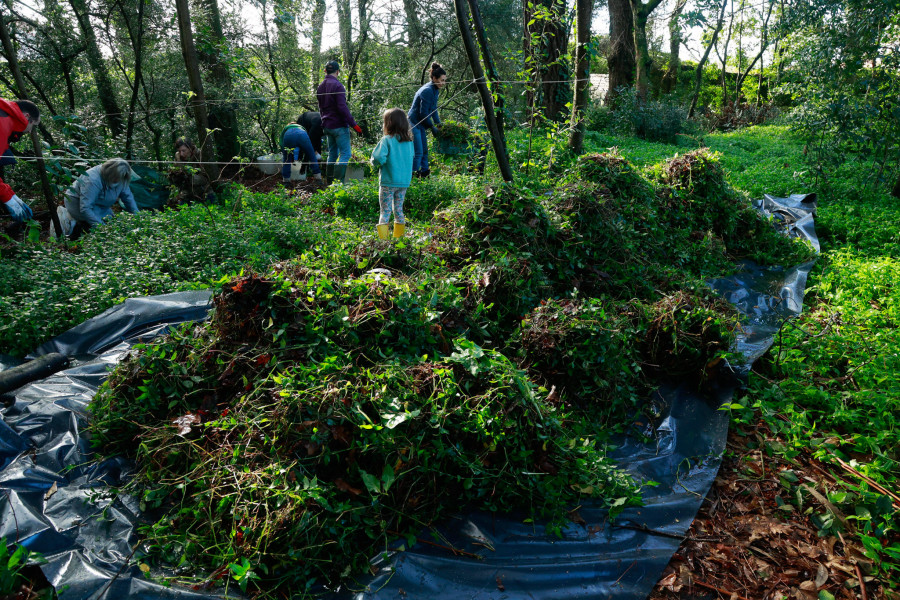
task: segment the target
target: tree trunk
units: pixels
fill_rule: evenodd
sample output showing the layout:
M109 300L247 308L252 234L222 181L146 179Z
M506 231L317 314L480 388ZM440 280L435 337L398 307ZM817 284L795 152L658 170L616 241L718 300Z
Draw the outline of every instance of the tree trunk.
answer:
M568 50L568 28L566 22L566 0L534 0L528 4L536 9L531 13L526 13L526 35L531 41L529 45L532 52L537 52L536 60L532 64L539 72L541 81L540 86L539 102L547 119L560 120L570 99L571 91L568 84L570 76L566 62L561 58ZM549 15L542 18L541 14Z
M369 10L369 0L358 0L357 5L360 30L359 35L356 42L351 64L347 73L347 100L349 101L352 92L356 85L358 78L358 71L361 65L366 66L369 61L362 59L369 31L370 19Z
M324 24L326 9L326 4L325 0L316 0L315 8L312 14L311 57L311 66L310 79L312 92L315 92L320 82L322 64L321 63L322 31Z
M649 17L662 0L651 0L645 4L640 0L631 0L634 22L634 41L636 60L636 78L635 83L637 95L640 101L646 100L649 89L649 75L652 62L649 52L646 30Z
M728 102L727 69L727 65L728 49L733 32L734 16L734 7L732 2L731 11L727 36L726 36L722 55L720 56L721 66L721 85L723 93L723 107L727 106Z
M737 83L737 90L739 94L745 80L749 75L750 72L757 62L762 60L763 55L769 44L768 26L774 7L774 1L769 3L769 9L761 26L761 33L760 50L748 67L740 76ZM760 73L762 72L762 63L760 63ZM762 75L760 74L760 83ZM761 82L759 86L761 89Z
M571 119L571 133L569 143L570 149L577 154L581 154L583 149L585 125L584 120L584 112L587 108L589 97L590 60L589 47L591 40L592 0L576 0L576 74L575 93Z
M423 34L423 27L418 14L418 7L415 0L403 0L404 9L407 22L407 47L411 49L417 48L421 45Z
M199 60L194 43L188 0L175 0L178 24L183 55L190 85L193 94L189 102L193 110L197 131L198 146L201 156L202 166L210 181L217 181L218 175L214 166L203 161L203 156L214 156L211 140L208 135L209 127L206 102L200 70Z
M469 8L471 12L473 27L475 31L478 44L480 47L482 59L487 70L487 76L491 83L491 88L492 96L495 100L495 112L498 125L505 139L503 106L505 101L502 91L502 87L499 82L500 76L491 55L484 25L477 0L468 0Z
M133 141L137 103L142 81L144 27L144 16L145 0L138 0L137 22L134 26L125 7L120 1L118 7L124 20L133 49L135 61L135 71L127 121L125 151L126 159L130 160L134 159L133 150Z
M676 90L681 66L680 55L680 48L682 40L682 32L680 20L681 15L686 5L687 0L678 0L669 20L670 46L670 55L668 67L662 81L662 92L668 94Z
M207 65L214 87L214 92L209 96L213 99L227 100L233 98L233 83L230 70L219 58L218 49L229 45L223 30L220 10L217 0L201 0L209 19L211 44L215 50L210 53L204 52L199 54L199 58ZM238 138L238 125L233 102L218 102L209 107L208 119L210 128L214 130L217 161L227 164L240 154L240 144ZM212 152L206 155L213 156ZM296 34L294 38L296 44Z
M610 44L607 58L609 69L609 85L605 99L605 104L611 104L618 94L618 90L623 87L629 88L633 86L635 73L634 20L630 0L608 0L608 6L610 18Z
M350 0L337 0L338 21L340 42L342 57L341 64L343 69L349 68L353 53L352 42L352 17Z
M504 181L509 183L513 182L513 175L509 161L504 133L496 119L492 96L485 81L484 72L479 59L478 52L471 34L468 10L463 0L454 0L454 6L457 19L466 54L472 70L477 88L481 98L486 123L491 134L492 142L500 171ZM469 0L476 3L476 0Z
M701 59L698 64L695 74L695 82L693 95L689 110L689 118L693 118L698 100L702 84L703 69L707 61L712 50L716 43L724 22L724 15L729 0L723 0L722 7L720 11L714 31Z
M113 135L118 136L123 133L124 125L121 110L117 101L114 87L98 45L95 33L90 21L86 0L69 0L85 42L87 57L97 89L97 93L104 111L107 123Z
M41 181L41 185L50 215L52 225L57 232L63 232L56 211L56 205L51 185L47 174L42 152L42 146L38 134L37 128L32 128L30 135L34 152L37 162L37 168ZM19 99L28 99L23 77L18 65L17 56L8 31L4 14L0 11L0 40L7 58L7 63L13 75L16 85Z

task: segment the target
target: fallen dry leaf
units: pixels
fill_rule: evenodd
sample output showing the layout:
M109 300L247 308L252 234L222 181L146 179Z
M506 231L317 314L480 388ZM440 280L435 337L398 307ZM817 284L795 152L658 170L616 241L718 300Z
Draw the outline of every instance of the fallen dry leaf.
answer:
M171 422L178 428L178 435L184 437L192 431L191 425L196 425L201 423L201 418L199 414L188 413L175 419Z

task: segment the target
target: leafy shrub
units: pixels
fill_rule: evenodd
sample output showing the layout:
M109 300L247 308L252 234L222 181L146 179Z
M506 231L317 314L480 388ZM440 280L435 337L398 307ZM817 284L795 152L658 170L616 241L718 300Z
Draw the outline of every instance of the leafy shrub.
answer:
M687 116L687 111L681 105L665 101L647 100L642 101L638 98L635 89L627 89L621 91L616 100L613 120L615 129L621 132L632 133L642 139L673 144L677 144L679 135L691 129Z

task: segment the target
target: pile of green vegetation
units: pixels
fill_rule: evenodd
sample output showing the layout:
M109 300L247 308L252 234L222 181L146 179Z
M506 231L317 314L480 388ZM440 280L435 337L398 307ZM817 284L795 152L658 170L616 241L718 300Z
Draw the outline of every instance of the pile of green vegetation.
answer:
M556 188L536 191L506 186L494 190L438 178L457 196L433 201L433 216L420 208L407 240L380 243L357 232L372 230L374 187L366 182L328 190L295 209L328 233L292 260L229 280L217 295L211 322L182 328L167 337L141 347L119 365L93 400L93 439L104 451L136 458L139 472L132 484L155 521L144 530L156 561L206 570L211 581L226 571L243 587L306 589L315 581L331 585L362 570L369 558L399 534L409 534L464 506L519 509L557 529L581 498L594 498L615 512L639 501L639 489L604 457L603 444L611 432L629 429L648 390L671 374L701 381L728 350L737 319L731 308L711 295L701 278L726 271L737 257L801 262L811 255L808 246L782 237L726 184L716 156L700 151L670 160L648 179L615 152L586 156L570 166L569 179Z
M472 136L471 130L466 124L451 120L447 120L440 123L439 134L439 139L454 146L467 146Z

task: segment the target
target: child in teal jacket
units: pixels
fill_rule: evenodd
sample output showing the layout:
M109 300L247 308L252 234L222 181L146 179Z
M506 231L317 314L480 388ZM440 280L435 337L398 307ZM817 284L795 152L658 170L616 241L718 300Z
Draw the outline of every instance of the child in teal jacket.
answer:
M379 196L380 216L377 232L380 239L388 239L389 222L392 211L394 215L394 226L393 237L398 238L405 234L405 219L403 213L403 205L406 191L411 182L414 149L410 124L406 113L397 107L384 112L383 136L373 151L371 158L372 166L381 167Z

